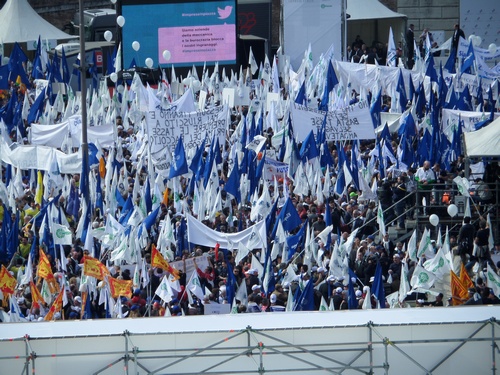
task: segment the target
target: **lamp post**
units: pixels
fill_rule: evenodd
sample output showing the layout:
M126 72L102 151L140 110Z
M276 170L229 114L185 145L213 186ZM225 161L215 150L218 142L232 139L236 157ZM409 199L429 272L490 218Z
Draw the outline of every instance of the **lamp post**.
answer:
M80 28L79 32L80 44L80 66L81 100L81 115L82 119L81 124L82 124L81 135L81 143L80 147L82 154L82 166L86 167L82 169L82 173L86 173L86 176L84 176L83 181L88 181L88 150L87 127L87 114L86 99L87 95L86 76L86 59L85 36L84 14L83 5L83 0L79 0L79 16ZM87 190L89 186L82 186L83 189ZM84 197L88 197L88 194L84 194Z

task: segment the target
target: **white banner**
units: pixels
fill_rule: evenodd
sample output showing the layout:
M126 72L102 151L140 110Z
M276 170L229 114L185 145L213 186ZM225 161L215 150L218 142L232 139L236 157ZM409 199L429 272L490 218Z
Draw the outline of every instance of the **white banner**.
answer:
M192 216L188 214L187 219L188 241L191 243L198 244L209 247L214 247L218 242L221 248L226 249L236 248L239 242L246 244L250 241L252 241L252 243L259 242L262 248L266 248L266 243L267 237L266 232L265 219L240 232L236 233L222 233L211 229ZM251 238L255 236L255 233L259 235L260 239L259 241Z
M31 143L37 145L51 146L52 147L59 148L63 144L65 137L69 134L71 137L73 147L80 147L81 143L81 135L82 123L80 114L71 117L65 122L58 124L44 125L33 123L31 126ZM100 146L107 148L111 147L114 143L116 139L114 124L104 124L106 125L87 127L88 143L96 143L98 139Z
M461 92L465 89L465 85L468 85L469 91L472 96L476 96L479 84L479 80L476 75L466 74L468 73L464 73L460 75L460 79L456 80L455 89L456 92ZM493 85L497 80L483 77L481 79L481 85L484 99L486 99L488 94L488 89L492 88L493 99L496 100L498 96L498 85ZM445 81L448 86L452 83L454 78L455 78L456 74L451 74L446 71L443 71Z
M59 168L60 173L81 173L81 158L79 153L65 154L63 152L47 146L19 146L12 150L10 148L4 141L1 145L1 160L6 163L8 163L15 167L23 170L36 169L45 171L49 170L51 161L53 157L51 153L55 153Z
M498 60L500 57L500 48L497 48L495 53L492 54L489 50L474 46L474 55L481 58L486 61L493 60ZM458 51L457 56L460 60L466 58L469 46L469 41L462 38L461 37L458 46ZM478 35L480 34L475 34Z
M210 142L214 134L219 140L220 144L224 144L226 132L229 122L229 112L227 106L219 106L202 111L194 112L180 112L165 108L160 105L153 105L148 112L147 119L147 123L149 142L151 148L151 152L155 154L165 149L174 150L178 141L179 137L183 136L184 146L186 151L191 148L195 148L201 144L207 135Z
M275 176L277 180L288 174L288 170L289 166L287 163L283 163L278 161L271 158L266 157L264 161L264 178L269 182L273 182Z
M365 139L374 139L376 138L372 120L369 109L369 105L366 101L362 100L360 102L341 109L327 112L326 125L326 139L330 141ZM292 114L294 133L298 141L303 141L312 130L316 134L321 128L326 112L305 107L296 103L292 103Z
M458 126L459 118L463 123L463 132L468 132L475 131L475 125L480 122L489 118L490 114L491 113L465 111L444 109L442 111L442 130L450 141L452 141L453 131ZM495 113L495 118L499 118L500 113Z

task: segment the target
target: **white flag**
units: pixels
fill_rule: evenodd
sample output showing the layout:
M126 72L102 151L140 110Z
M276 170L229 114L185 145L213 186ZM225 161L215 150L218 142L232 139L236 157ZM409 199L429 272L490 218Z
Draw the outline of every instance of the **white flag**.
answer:
M169 303L173 298L173 292L168 282L166 275L165 276L164 275L160 284L155 292L155 294L159 296L165 303Z
M194 271L191 278L190 279L187 288L201 301L203 301L204 297L203 287L202 289L198 275L196 271Z
M251 74L253 75L257 72L258 68L258 66L252 51L252 49L250 46L249 56L249 60L248 64L250 69Z
M54 244L59 245L72 245L73 243L72 237L72 233L66 226L57 224L58 223L52 223L52 232L53 236Z
M432 272L428 271L420 265L418 263L412 276L411 281L412 291L416 289L424 289L429 290L434 284L436 277Z
M383 211L381 206L379 203L377 211L377 222L379 225L379 231L381 236L385 236L386 233L385 226Z
M252 150L257 154L261 151L262 148L265 144L267 140L267 138L261 135L256 135L251 142L248 143L246 147L247 149Z
M399 302L402 303L405 299L407 297L408 293L410 290L408 279L408 266L405 260L404 262L403 260L402 265L400 282L399 295Z
M396 49L392 27L390 27L388 45L386 64L386 65L392 67L396 67L396 60L397 56Z
M487 265L487 286L492 289L495 296L500 298L500 277L491 267L489 263Z
M427 228L425 228L420 241L417 254L418 258L422 258L424 256L427 258L432 258L434 257L432 244L431 243L430 233Z

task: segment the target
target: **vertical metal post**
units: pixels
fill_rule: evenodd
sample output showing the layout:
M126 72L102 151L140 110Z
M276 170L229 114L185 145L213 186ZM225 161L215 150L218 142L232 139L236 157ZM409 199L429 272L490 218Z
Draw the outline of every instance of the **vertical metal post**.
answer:
M373 322L371 321L368 322L369 336L368 348L369 354L369 361L370 367L369 374L373 374L373 342L372 344L373 334L372 330Z
M491 335L492 341L491 345L492 355L492 375L495 375L496 373L496 353L497 345L495 339L495 322L493 321L491 322L490 322L492 333L492 337Z
M81 107L82 127L81 134L82 142L81 144L82 158L88 158L88 151L87 128L87 110L86 101L87 97L86 74L86 59L85 36L84 13L83 4L83 0L79 0L79 10L80 28L79 32L80 44L80 72L81 94ZM88 162L85 164L83 164L88 166Z
M134 346L133 348L134 362L134 375L138 375L138 361L137 356L138 348Z
M343 0L342 5L343 10L342 8L343 32L343 51L342 49L343 56L342 60L347 62L347 0Z
M30 356L29 349L28 338L29 337L25 336L25 356L26 360L25 362L24 371L25 375L29 375L29 368Z
M260 360L259 364L259 368L258 370L259 374L264 374L265 372L265 370L263 364L263 348L264 346L262 342L260 342L258 343L259 347L259 360Z
M125 353L124 357L125 369L125 373L128 375L129 373L128 367L129 361L129 357L128 338L128 331L126 331L124 332L125 344Z
M384 341L384 349L385 355L384 370L385 375L388 375L389 373L388 353L388 342L389 342L387 338L385 338Z

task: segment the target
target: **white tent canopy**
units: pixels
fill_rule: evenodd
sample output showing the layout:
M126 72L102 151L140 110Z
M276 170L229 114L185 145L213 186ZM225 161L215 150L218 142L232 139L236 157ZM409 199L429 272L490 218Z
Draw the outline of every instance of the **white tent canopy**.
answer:
M0 41L4 43L13 43L18 42L20 43L38 40L39 35L43 39L52 39L61 40L70 39L75 37L64 32L43 19L29 4L27 0L8 0L0 12Z
M367 46L371 46L372 41L378 40L385 45L389 34L389 27L392 27L396 44L401 38L401 33L404 33L407 16L393 11L382 4L377 0L347 0L347 12L350 16L347 24L348 32L347 30L348 46L352 43L357 35L361 36Z
M464 133L464 137L467 157L500 157L500 119L499 117L490 124L483 128L473 132Z

